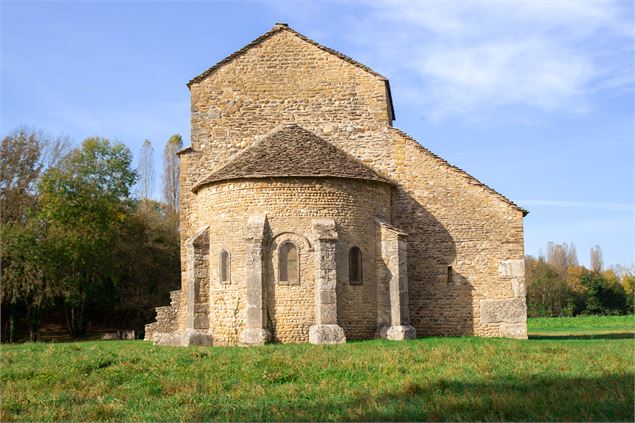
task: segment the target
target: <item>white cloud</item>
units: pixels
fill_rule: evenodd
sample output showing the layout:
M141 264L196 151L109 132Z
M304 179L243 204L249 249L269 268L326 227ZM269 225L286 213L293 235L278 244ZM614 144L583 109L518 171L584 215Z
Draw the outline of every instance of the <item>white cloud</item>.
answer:
M331 16L339 25L333 31L347 30L340 34L357 47L350 53L389 77L400 98L411 102L426 112L426 117L439 120L452 116L479 120L503 116L511 120L526 120L531 114L538 122L542 115L558 112L581 114L593 109L593 95L609 92L621 94L633 89L633 3L615 0L597 1L542 0L518 1L405 1L377 0L369 3L347 2L322 3L321 13ZM313 19L307 19L293 8L276 6L294 21L303 21L310 28L319 12L312 8Z
M519 113L564 111L584 114L591 106L590 94L603 89L621 89L632 84L632 27L617 2L526 1L516 2L403 2L386 1L375 3L368 16L368 21L385 21L394 31L403 33L400 44L391 42L394 54L402 57L401 61L390 60L416 76L406 83L434 120L453 115L471 116L477 119L487 117L488 113L504 108L512 113L515 107ZM371 31L367 40L373 43L382 43L378 31ZM367 28L387 28L376 24Z

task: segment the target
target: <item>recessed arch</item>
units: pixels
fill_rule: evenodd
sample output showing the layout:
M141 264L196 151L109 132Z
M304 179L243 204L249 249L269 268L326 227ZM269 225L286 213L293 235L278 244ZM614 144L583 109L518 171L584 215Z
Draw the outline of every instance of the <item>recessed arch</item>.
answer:
M219 255L219 279L222 284L231 284L231 255L229 251L225 249L222 249Z
M281 284L295 284L299 283L299 255L299 249L297 245L289 239L280 243L278 256L279 260L278 271L278 278Z
M352 285L361 285L363 282L363 269L362 252L360 248L356 246L352 246L349 251L349 283Z

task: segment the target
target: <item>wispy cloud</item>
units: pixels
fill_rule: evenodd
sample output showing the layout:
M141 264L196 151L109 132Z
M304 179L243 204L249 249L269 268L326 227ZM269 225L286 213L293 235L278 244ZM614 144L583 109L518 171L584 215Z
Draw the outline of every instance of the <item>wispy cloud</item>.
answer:
M615 203L593 202L565 201L543 200L520 200L519 204L526 206L553 207L563 208L594 209L621 211L635 211L635 205L626 203Z
M525 119L556 112L583 114L593 109L593 95L601 92L614 91L621 93L633 88L633 3L614 0L598 1L468 1L404 1L378 0L366 4L343 2L327 3L321 13L330 13L347 29L345 35L358 49L356 53L389 76L400 90L399 96L414 103L427 111L425 117L435 120L460 117L477 120L498 117L502 108L510 120ZM306 21L305 16L285 7L285 13Z

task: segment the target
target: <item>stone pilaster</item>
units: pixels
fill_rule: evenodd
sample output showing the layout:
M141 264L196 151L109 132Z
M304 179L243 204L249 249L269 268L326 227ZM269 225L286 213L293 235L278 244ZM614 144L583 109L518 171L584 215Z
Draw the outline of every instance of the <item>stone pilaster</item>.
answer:
M414 339L416 335L415 329L410 325L407 268L407 245L406 234L380 221L381 264L384 272L379 272L380 278L378 289L378 325L380 336L387 339L396 340Z
M244 346L257 345L263 345L271 339L271 333L265 326L266 318L264 304L264 262L265 248L264 248L266 228L266 214L251 215L248 219L245 236L246 244L246 270L247 302L245 314L245 326L240 335L240 344Z
M344 343L346 339L343 329L337 324L336 263L336 244L338 237L334 220L330 219L312 220L312 229L314 241L314 251L316 263L315 315L315 324L309 328L309 342L316 344L327 344Z

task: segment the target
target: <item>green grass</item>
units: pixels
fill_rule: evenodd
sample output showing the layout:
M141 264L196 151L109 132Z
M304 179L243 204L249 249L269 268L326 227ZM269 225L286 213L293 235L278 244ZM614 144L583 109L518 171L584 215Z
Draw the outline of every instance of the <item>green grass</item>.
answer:
M204 420L259 421L355 420L360 421L394 420L453 421L633 421L634 339L552 340L517 340L468 338L424 338L411 342L367 341L334 346L292 345L269 345L261 348L215 347L172 348L155 346L142 341L101 341L77 343L5 345L1 347L1 420L39 421L43 420L86 421L200 421Z
M532 318L528 319L528 331L530 335L554 335L558 336L577 335L589 335L587 336L606 334L635 334L635 317L633 314L624 316L583 316L563 318Z

